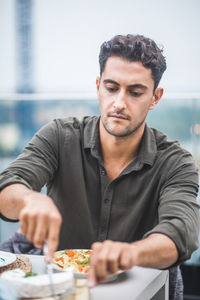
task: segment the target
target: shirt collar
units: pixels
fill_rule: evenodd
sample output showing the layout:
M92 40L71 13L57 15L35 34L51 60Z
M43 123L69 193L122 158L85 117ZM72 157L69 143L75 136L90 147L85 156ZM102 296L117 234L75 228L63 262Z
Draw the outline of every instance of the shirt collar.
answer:
M95 117L88 118L87 122L84 129L84 148L94 148L99 147L100 143L99 134L99 123L100 117L94 116Z
M152 129L145 125L144 133L142 139L139 152L138 159L141 163L146 164L153 165L154 162L157 154L157 145L156 141L155 136Z
M157 146L155 137L152 129L145 125L144 133L142 139L139 152L137 159L140 163L145 164L153 165L157 152ZM84 148L91 148L96 149L96 150L99 155L97 156L100 156L101 150L99 136L99 123L100 117L93 117L91 118L90 118L85 127L84 132Z

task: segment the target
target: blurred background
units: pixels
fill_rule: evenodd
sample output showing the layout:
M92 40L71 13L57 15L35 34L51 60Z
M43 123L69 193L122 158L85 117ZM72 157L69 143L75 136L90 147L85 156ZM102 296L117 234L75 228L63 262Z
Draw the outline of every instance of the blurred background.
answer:
M57 117L76 116L80 118L86 115L99 114L95 83L96 77L99 73L98 57L100 45L105 41L117 34L142 34L154 39L159 45L164 47L164 53L167 59L168 67L160 84L165 90L164 97L155 110L150 111L148 118L149 126L155 127L166 133L170 139L179 140L182 146L191 151L199 168L200 166L200 61L199 57L200 49L200 0L142 0L138 1L132 0L117 1L113 0L22 0L0 0L0 171L4 169L22 150L37 130L44 124ZM18 229L18 223L7 223L0 220L0 242L6 240L12 233ZM187 264L197 265L199 260L198 250Z

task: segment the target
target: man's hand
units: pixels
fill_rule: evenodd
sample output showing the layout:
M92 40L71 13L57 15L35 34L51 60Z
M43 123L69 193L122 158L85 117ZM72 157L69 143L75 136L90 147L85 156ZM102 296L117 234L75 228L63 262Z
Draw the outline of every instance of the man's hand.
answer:
M97 284L104 281L110 275L115 273L119 270L127 270L134 266L136 252L134 252L134 248L133 244L128 243L111 241L108 240L100 244L99 242L93 244L92 247L93 252L90 259L90 268L88 276L88 281L89 287L93 287Z
M94 243L92 246L93 252L91 256L90 263L90 268L88 276L88 283L89 287L93 287L99 283L105 281L108 276L115 273L119 270L127 270L135 266L163 269L168 268L176 262L178 258L178 252L175 243L167 236L163 234L157 233L153 233L145 238L141 240L134 242L130 243L110 241L106 241L101 243Z
M36 192L31 191L31 193L25 197L25 206L21 210L19 215L20 227L21 233L25 235L29 241L33 242L35 246L39 248L43 247L44 242L46 239L47 243L49 252L49 256L53 256L53 254L56 250L58 245L59 237L59 233L62 219L60 214L57 208L50 197L41 194Z
M2 214L8 218L15 220L20 220L20 225L21 233L25 235L29 241L33 242L35 246L39 248L43 247L44 242L47 241L48 251L48 257L53 256L53 254L57 249L58 244L59 240L59 233L62 220L61 214L59 212L52 199L49 197L38 192L33 191L29 189L25 186L21 184L13 184L3 189L0 194L0 210Z

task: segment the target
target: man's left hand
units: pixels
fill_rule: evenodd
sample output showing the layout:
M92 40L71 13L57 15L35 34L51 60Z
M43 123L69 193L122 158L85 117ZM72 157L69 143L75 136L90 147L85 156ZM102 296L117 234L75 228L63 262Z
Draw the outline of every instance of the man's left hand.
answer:
M127 270L134 266L134 248L133 244L123 242L118 242L107 240L101 243L97 242L92 245L93 252L90 259L90 268L88 276L88 283L89 287L93 287L99 283L105 281L108 276L115 273L120 270Z

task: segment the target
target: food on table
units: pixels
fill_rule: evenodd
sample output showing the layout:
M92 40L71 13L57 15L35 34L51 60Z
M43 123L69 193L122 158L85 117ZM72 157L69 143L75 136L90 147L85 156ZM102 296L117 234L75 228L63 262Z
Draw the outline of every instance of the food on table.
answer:
M27 272L24 276L25 278L33 276L37 276L38 274L34 272Z
M35 298L48 297L52 295L52 293L48 274L40 274L33 276L26 276L26 273L20 269L15 269L13 270L6 271L2 273L1 278L13 288L16 292L19 298ZM54 285L55 290L55 294L61 294L69 290L73 287L73 274L70 272L60 272L58 273L53 273L52 278ZM32 271L29 275L33 275Z
M78 249L65 249L67 250L57 251L54 255L53 263L57 265L60 269L64 270L69 269L73 269L73 272L76 273L83 274L87 274L89 270L89 259L92 252L92 250Z
M12 263L8 265L2 267L0 263L0 275L5 271L11 270L19 268L25 272L25 273L32 272L32 265L28 257L25 256L20 254L16 254L16 260ZM6 259L4 257L5 261L6 263ZM4 263L3 260L2 263Z

